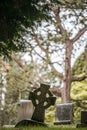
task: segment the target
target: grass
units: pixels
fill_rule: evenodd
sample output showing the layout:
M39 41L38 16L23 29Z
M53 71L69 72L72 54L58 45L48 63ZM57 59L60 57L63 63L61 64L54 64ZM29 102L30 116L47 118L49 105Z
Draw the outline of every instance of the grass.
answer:
M39 126L40 127L35 126L37 127L33 126L26 127L14 128L0 128L0 130L87 130L87 127L81 128L76 128L76 126L72 125L68 126L64 125L62 125L58 126L47 127L43 127Z

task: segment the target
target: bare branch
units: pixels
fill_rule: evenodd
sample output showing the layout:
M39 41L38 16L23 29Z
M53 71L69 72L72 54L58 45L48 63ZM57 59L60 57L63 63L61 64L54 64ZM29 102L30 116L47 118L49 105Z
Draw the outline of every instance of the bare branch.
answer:
M82 29L80 30L79 31L74 38L71 39L73 45L83 34L87 31L87 26Z
M57 88L53 87L54 88L50 88L51 92L56 96L61 97L61 88Z
M63 78L63 74L56 70L56 69L52 63L50 59L49 60L49 64L52 69L51 72L55 73L56 76L62 80L63 80L64 76Z
M42 46L37 35L34 34L34 39L38 45L41 49L41 50L45 52L46 51Z
M87 73L83 75L84 76L78 77L76 76L72 77L71 83L72 82L78 81L77 82L85 80L87 77Z
M87 100L86 99L84 100L73 99L71 100L77 103L75 104L79 107L84 108L82 109L87 109Z
M15 54L12 54L11 56L12 60L14 60L20 67L21 68L24 70L25 68L21 61L21 60L16 58Z
M51 66L52 70L53 73L54 71L56 75L61 79L63 79L63 74L57 71L53 65L53 64L50 59L50 57L47 50L43 48L40 42L38 37L35 35L34 34L35 41L36 41L38 45L45 54L47 58L46 60L44 57L45 62L46 62ZM41 56L40 55L40 57L41 57Z
M66 30L63 28L62 23L60 17L60 8L57 8L57 10L54 6L53 11L55 15L56 24L56 28L59 28L62 35L65 35L66 34Z

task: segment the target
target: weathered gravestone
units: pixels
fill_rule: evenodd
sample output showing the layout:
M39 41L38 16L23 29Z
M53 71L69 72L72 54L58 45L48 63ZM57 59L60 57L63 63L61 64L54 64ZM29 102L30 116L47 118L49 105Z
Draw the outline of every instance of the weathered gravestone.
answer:
M34 107L31 100L20 100L18 107L18 121L24 120L27 119L31 119L32 116L34 111Z
M81 124L77 124L77 128L82 127L87 127L87 110L83 111L81 111Z
M64 104L60 104L56 105L56 111L55 120L54 124L56 125L65 124L69 124L73 123L73 107L71 103L68 103Z
M31 118L27 119L24 118L24 120L20 121L16 124L16 127L22 126L35 125L43 125L43 126L45 125L44 121L45 113L45 109L51 106L52 105L54 105L56 100L56 96L55 98L52 93L51 93L49 89L50 87L50 85L45 84L41 84L40 87L31 92L30 92L29 96L29 100L31 100L33 104L34 108L34 112Z

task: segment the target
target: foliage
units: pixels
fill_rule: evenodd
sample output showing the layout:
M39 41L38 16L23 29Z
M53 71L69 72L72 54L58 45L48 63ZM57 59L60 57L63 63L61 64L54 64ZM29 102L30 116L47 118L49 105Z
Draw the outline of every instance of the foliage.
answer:
M76 82L72 84L72 89L70 90L74 93L71 93L71 95L72 99L79 100L86 100L87 98L87 93L86 95L87 91L87 80L80 82Z
M55 120L55 107L53 106L51 106L46 112L45 122L52 125Z
M81 118L81 114L80 114L82 110L86 110L87 108L87 77L86 79L80 82L74 82L72 83L71 92L71 97L74 104L74 112L75 110L74 114L74 118L75 122L79 122ZM80 55L77 59L72 69L72 74L75 75L81 76L82 75L85 73L87 73L87 62L86 58L87 54L86 49L85 47L85 52Z
M35 21L39 22L43 19L47 19L49 15L48 5L42 2L39 1L41 0L34 0L36 1L31 0L27 0L23 1L23 0L16 1L12 0L8 1L7 0L4 0L0 1L0 10L1 8L0 15L0 46L1 44L0 50L0 54L4 55L8 55L11 51L18 51L26 46L21 43L18 43L17 39L21 37L21 32L23 32L27 29L25 28L32 27L34 25Z
M81 82L76 82L72 84L71 93L72 103L73 101L74 107L74 119L75 123L80 122L81 116L81 112L82 110L86 110L87 108L87 80L85 80Z
M71 8L63 6L59 6L58 4L54 4L51 6L52 14L52 18L53 16L52 22L49 23L43 22L41 27L38 27L37 23L36 26L32 29L31 30L32 34L31 36L27 34L25 35L27 36L23 37L23 42L26 42L27 44L27 50L32 57L32 58L34 61L35 62L41 62L45 71L44 63L49 69L50 67L50 72L56 77L57 81L57 85L59 85L59 78L63 81L66 94L64 94L69 96L62 96L63 102L70 102L70 93L67 91L71 89L70 88L72 79L71 72L71 62L73 55L72 56L73 48L76 48L76 51L80 49L84 42L85 45L86 43L87 37L86 39L85 35L87 31L87 22L86 24L87 19L85 19L87 14L85 12L87 9L87 8L82 9L84 8L79 9L74 7L70 5L71 7ZM36 61L35 60L35 55L37 59ZM28 37L29 37L29 39L25 39ZM77 49L76 46L76 45L78 45ZM46 81L45 78L44 81ZM28 48L29 45L29 50ZM66 88L68 89L65 89Z
M15 124L17 123L18 109L19 100L22 99L28 99L30 89L32 89L31 86L29 77L30 79L32 75L32 69L30 69L31 67L30 65L26 65L27 72L25 73L26 72L21 69L20 68L17 64L13 62L11 68L11 69L8 73L7 78L6 76L7 82L6 90L7 88L6 97L6 105L4 106L6 106L5 110L6 108L5 112L8 113L5 115L7 115L6 119L8 122L7 118L9 118L9 122L6 124ZM14 117L12 116L14 113Z
M76 61L72 69L72 74L74 75L78 75L86 73L87 69L87 52L85 50L76 60Z
M1 38L5 41L3 42L2 40L1 45L1 54L5 54L7 55L10 51L15 49L16 50L26 46L26 51L29 52L30 60L33 62L27 66L27 71L23 71L14 65L13 70L11 69L7 77L8 83L7 87L8 91L6 97L10 100L5 102L12 104L19 100L18 98L19 96L19 92L20 88L21 90L26 87L27 88L30 84L31 80L35 78L34 83L37 79L37 74L40 80L38 80L38 81L53 83L53 85L57 84L57 87L59 87L59 78L63 80L64 79L65 63L64 61L67 60L68 62L67 58L69 55L71 59L71 53L67 56L65 55L67 44L70 48L72 45L71 52L74 47L74 45L78 44L79 45L77 49L80 49L80 45L86 42L86 38L83 34L86 32L87 26L86 7L80 6L82 4L72 4L72 6L71 7L71 3L65 7L65 5L62 1L62 7L60 3L58 5L58 1L53 2L51 6L50 7L50 11L45 10L42 8L46 5L43 0L44 5L40 2L38 6L34 6L37 9L41 9L42 14L45 11L47 15L51 15L53 19L51 20L54 20L48 23L42 22L41 25L41 29L36 22L32 22L34 21L34 19L30 19L31 17L28 18L29 15L25 16L26 12L30 13L29 12L27 5L31 3L30 2L29 0L28 3L25 7L25 3L20 3L23 1L20 1L17 7L15 8L14 9L14 4L10 3L10 6L6 14L7 23L9 24L12 20L14 22L13 23L9 25L8 26L8 27L11 25L15 25L15 27L11 26L12 27L11 31L13 31L10 38L10 29L5 29L8 30L9 34L5 34L7 35ZM17 37L20 38L18 37L22 36L22 38L17 41ZM19 17L14 17L15 15L12 15L12 13L16 14ZM10 7L13 7L11 13L9 13L10 11ZM34 78L29 79L27 78L32 77L32 73L34 74L33 76ZM6 0L6 8L8 8L8 5ZM7 14L9 14L9 18L13 18L12 19L8 19ZM38 18L37 20L39 23L41 19ZM75 8L75 5L79 5L78 6L78 8ZM31 28L30 27L31 25L36 25ZM15 43L14 46L10 42ZM17 9L18 13L14 11ZM68 24L66 24L68 21L69 20L69 24ZM2 4L2 10L4 6ZM2 19L4 25L4 19ZM22 22L18 20L22 19ZM70 29L69 26L70 23L71 27ZM34 18L36 19L37 14ZM22 34L21 33L21 32L26 32ZM45 31L46 35L42 35L44 34ZM43 5L41 7L40 4L42 4ZM66 77L66 78L70 76L71 75L67 76ZM49 7L47 6L46 10ZM29 27L28 29L26 30L27 27ZM24 6L20 5L24 4ZM23 9L23 13L21 9ZM50 25L52 25L52 29ZM1 32L5 32L4 30ZM59 52L63 52L62 54ZM68 70L72 68L67 69ZM32 8L33 11L33 6ZM16 46L17 48L14 47ZM29 68L29 73L28 71ZM12 93L11 95L9 94Z
M22 38L22 33L26 31L27 28L32 28L35 23L41 23L42 20L44 20L48 21L52 16L51 12L52 12L51 8L50 7L55 4L56 5L61 6L67 8L79 8L77 7L84 9L85 7L85 2L81 0L76 1L76 2L72 0L70 1L66 0L62 1L58 0L52 1L54 0L42 0L44 1L36 0L24 0L26 1L21 0L17 1L13 0L8 1L6 0L1 0L0 3L0 10L1 8L0 15L0 49L0 55L3 55L8 56L12 51L16 51L16 52L21 50L22 49L26 48L26 44L22 43L22 41L18 42L18 40L21 36ZM72 3L72 7L71 7L71 3ZM32 33L31 31L30 33Z
M71 88L71 92L70 92L73 105L74 105L74 122L76 123L80 122L81 116L81 114L80 114L82 110L86 110L87 108L87 79L84 80L80 82L73 82ZM72 73L75 75L81 75L86 72L87 62L85 59L86 59L86 52L85 52L81 54L77 59L72 69ZM46 121L50 123L52 123L54 119L55 108L50 109L52 108L48 109L46 116ZM57 103L59 103L58 101Z
M80 122L81 116L81 112L82 110L86 110L87 108L87 80L86 80L82 82L77 83L79 82L77 82L73 83L72 86L71 91L71 95L72 101L74 105L74 119L75 123Z
M82 100L86 100L87 98L87 93L86 95L87 87L86 88L87 81L87 77L86 79L80 82L73 82L72 85L71 91L73 92L72 97L73 99ZM81 76L82 75L85 73L87 73L87 58L86 60L87 56L87 52L86 51L82 53L77 59L72 69L72 74L75 75Z
M51 125L53 124L54 121L55 123L55 113L56 109L55 111L56 107L56 104L60 104L61 102L61 98L58 97L54 106L49 107L46 111L45 116L45 122Z

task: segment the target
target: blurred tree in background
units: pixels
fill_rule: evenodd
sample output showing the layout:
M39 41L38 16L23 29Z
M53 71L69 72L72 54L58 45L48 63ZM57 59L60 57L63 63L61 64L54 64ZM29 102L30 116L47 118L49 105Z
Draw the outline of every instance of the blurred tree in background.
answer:
M87 110L87 77L85 80L84 77L83 78L84 80L82 81L72 83L71 94L72 101L74 102L75 110L74 117L75 115L75 121L78 122L80 121L80 116L81 116L80 114L81 110ZM73 75L77 75L80 76L85 74L86 73L87 75L87 47L86 45L85 50L77 59L72 69L72 73Z
M19 38L22 37L23 31L24 33L27 29L28 28L32 28L37 22L39 26L42 20L43 20L47 21L52 20L52 8L50 8L54 5L62 6L62 7L74 9L76 8L80 8L85 9L87 2L82 0L76 0L78 1L70 0L54 0L56 1L50 0L41 0L43 1L37 0L24 0L26 1L20 0L19 1L13 0L8 1L6 0L1 0L0 3L0 55L3 55L8 56L12 51L16 51L16 52L21 50L22 49L23 51L25 47L26 49L26 44L19 42L18 41ZM81 22L84 22L85 18L84 17L84 21L83 18Z
M81 81L87 78L87 74L86 71L78 75L76 72L71 73L71 66L72 58L74 59L77 53L76 53L83 45L87 44L87 39L85 36L87 32L87 2L82 0L76 0L78 1L70 0L54 0L44 1L36 0L27 1L29 0L22 1L24 0L17 1L13 0L9 1L3 0L0 5L1 7L0 18L1 16L0 23L0 55L11 56L9 57L17 63L10 61L11 70L5 69L7 73L7 95L6 93L7 98L6 102L7 106L6 110L9 116L13 117L12 116L12 112L11 115L8 113L11 112L13 107L15 102L17 103L20 98L20 91L30 90L30 86L38 86L37 82L41 82L50 83L57 88L53 91L58 96L62 96L62 102L71 102L70 92L71 92L71 82ZM18 52L22 52L21 55L27 53L29 56L30 62L29 64L25 63L17 57L21 54ZM14 118L13 121L8 122L14 124ZM14 55L13 51L15 51L17 56ZM6 60L5 62L4 69L6 65ZM16 114L14 106L14 113ZM17 64L21 67L16 66ZM1 69L2 67L4 65L1 65ZM24 97L25 99L25 94ZM16 122L16 117L15 120Z

